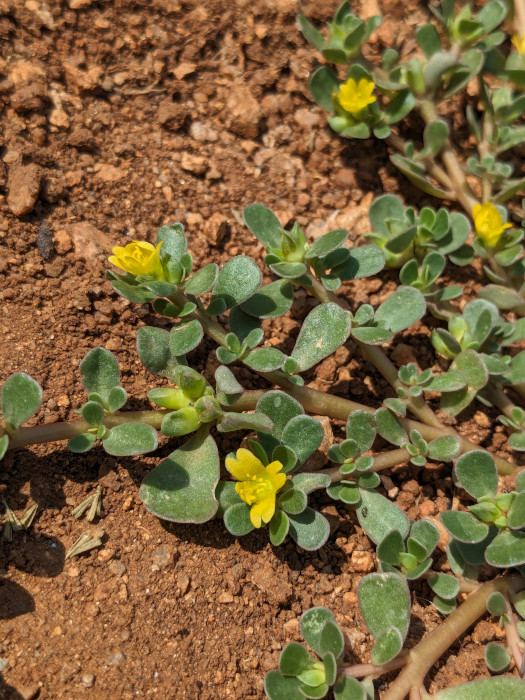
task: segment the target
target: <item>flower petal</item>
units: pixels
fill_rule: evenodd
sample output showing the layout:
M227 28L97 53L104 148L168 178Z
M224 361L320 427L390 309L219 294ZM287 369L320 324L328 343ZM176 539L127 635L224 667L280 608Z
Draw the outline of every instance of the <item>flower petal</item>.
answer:
M234 477L240 481L249 480L256 478L267 478L266 471L263 465L255 455L245 448L238 448L236 455L236 459L230 458L226 458L226 467Z
M266 470L267 474L271 476L273 476L277 474L283 467L282 463L279 461L274 461L267 465Z
M287 478L285 474L284 473L280 473L276 475L271 477L272 483L275 490L276 491L283 487L286 482Z
M253 505L250 511L250 519L255 528L261 528L261 519L264 523L268 523L272 518L275 512L275 494L272 495Z

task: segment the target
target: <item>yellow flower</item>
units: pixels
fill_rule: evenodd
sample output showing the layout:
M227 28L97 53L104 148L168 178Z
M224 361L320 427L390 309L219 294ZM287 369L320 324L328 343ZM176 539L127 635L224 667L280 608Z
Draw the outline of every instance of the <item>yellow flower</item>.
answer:
M109 257L109 262L129 273L136 276L145 275L150 275L158 279L164 279L164 273L160 258L160 250L162 242L155 247L151 243L143 241L134 241L123 247L113 247L113 255Z
M511 39L519 54L524 55L525 53L525 36L520 37L518 34L514 34Z
M474 205L472 213L476 231L479 238L484 242L486 246L491 248L495 247L501 238L504 230L512 226L508 223L504 224L501 216L499 212L493 204L485 201L482 205L478 204Z
M372 95L375 86L374 82L366 78L361 78L357 83L353 78L349 78L345 83L341 84L337 96L339 103L344 110L354 116L358 114L370 104L376 101L376 97Z
M285 473L279 473L283 466L281 462L275 461L265 467L259 459L247 449L239 448L236 454L236 458L226 458L226 466L229 471L239 482L235 486L237 493L244 502L251 506L250 513L250 520L255 528L261 528L262 522L269 523L275 512L276 493L287 482Z

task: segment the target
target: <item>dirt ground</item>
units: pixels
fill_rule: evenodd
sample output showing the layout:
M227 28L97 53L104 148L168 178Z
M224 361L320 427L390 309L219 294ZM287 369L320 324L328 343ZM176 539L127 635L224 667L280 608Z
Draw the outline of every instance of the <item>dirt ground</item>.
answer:
M148 406L146 390L161 383L141 366L135 348L135 332L151 318L147 307L135 307L114 293L104 277L109 250L134 238L153 241L158 226L178 220L187 228L190 249L199 264L223 261L244 252L262 264L263 249L239 223L238 213L248 204L260 201L276 211L284 225L297 219L311 237L335 228L348 228L355 243L368 230L367 211L371 200L383 192L399 193L412 204L435 203L410 187L389 162L386 146L376 141L342 141L331 132L308 94L308 76L319 60L300 35L296 22L298 2L283 0L0 0L0 101L2 112L0 167L0 380L17 370L29 373L43 386L44 402L36 421L43 423L72 419L85 398L78 371L79 360L94 346L104 346L117 354L132 410ZM9 453L0 465L0 494L19 515L35 501L40 507L32 529L0 545L0 698L130 699L138 697L260 700L265 672L277 666L280 650L289 640L299 640L299 616L313 604L331 607L351 643L347 661L368 661L371 646L355 603L359 578L376 568L373 549L350 510L324 496L317 504L333 525L329 543L318 552L300 552L293 543L273 549L263 531L235 541L218 521L201 526L166 525L146 512L137 494L143 475L183 441L163 439L156 456L116 459L97 449L85 456L72 455L59 443ZM351 343L306 376L311 386L378 406L391 390ZM448 509L454 494L448 468L434 463L422 470L406 465L388 472L393 498L414 519ZM486 674L482 644L501 635L492 621L481 621L431 673L430 691ZM395 43L410 51L414 26L427 19L426 3L385 0L379 5L385 19L369 50L376 53ZM460 432L482 445L509 457L502 426L494 427L497 413L475 406L461 415ZM388 351L398 364L417 359L422 369L435 364L427 325L419 325L414 333L397 338ZM378 304L395 286L396 274L386 272L380 278L348 285L343 290L351 304ZM414 591L411 646L443 619L430 604L429 588L423 582ZM266 327L289 350L311 302L300 294L297 312ZM72 509L101 484L103 516L92 526L71 516ZM104 530L103 547L67 561L64 554L83 531ZM217 363L210 340L191 355L192 365L211 378ZM317 22L330 17L338 2L302 1L301 10ZM477 271L453 271L468 294L480 280ZM218 439L223 454L238 446L241 435ZM247 370L236 371L247 388L263 387ZM368 15L378 10L375 0L352 3ZM446 571L444 555L435 565Z

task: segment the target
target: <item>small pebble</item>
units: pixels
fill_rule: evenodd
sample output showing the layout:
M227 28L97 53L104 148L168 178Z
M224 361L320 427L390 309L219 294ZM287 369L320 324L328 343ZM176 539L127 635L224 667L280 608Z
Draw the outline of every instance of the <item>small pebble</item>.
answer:
M95 678L94 674L90 673L89 673L82 675L82 682L83 686L87 688L91 688L93 686Z

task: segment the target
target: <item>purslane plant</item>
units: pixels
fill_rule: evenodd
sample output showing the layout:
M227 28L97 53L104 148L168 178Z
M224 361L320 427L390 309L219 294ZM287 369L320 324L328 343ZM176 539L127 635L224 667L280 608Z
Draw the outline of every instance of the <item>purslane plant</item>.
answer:
M441 30L428 23L415 33L424 56L401 61L395 50L387 50L376 69L362 55L361 48L381 19L359 20L343 2L324 36L302 17L302 31L328 60L349 66L343 82L325 66L312 77L311 90L320 104L333 113L329 125L346 138L384 137L399 153L392 157L397 166L428 194L459 202L465 213L425 205L419 212L391 195L380 196L371 206L369 245L349 247L347 230L333 230L311 243L297 222L288 231L262 203L244 209L245 224L266 248L265 264L277 279L263 286L258 264L245 254L233 257L221 268L213 262L195 271L182 224L161 227L154 244L139 240L114 249L108 278L115 290L135 304L149 303L156 314L173 320L171 331L152 325L138 329L137 352L146 369L166 383L147 392L155 410L124 411L128 395L121 385L117 359L103 347L90 350L79 367L87 397L75 422L22 427L39 409L43 394L37 382L22 372L7 378L0 393L3 426L0 433L0 459L8 450L46 441L67 440L69 449L80 454L98 445L113 456L131 456L155 451L159 434L169 439L187 438L144 478L140 491L146 509L162 519L185 523L203 523L219 517L232 535L239 537L264 527L274 547L291 537L302 549L317 550L330 538L330 524L318 508L317 490L355 511L358 522L375 546L379 571L362 578L357 596L365 624L375 642L369 664L346 665L344 635L329 610L317 607L303 615L300 629L319 661L296 643L284 649L278 671L269 673L264 686L269 698L325 697L331 686L337 700L372 697L374 677L403 669L384 696L388 700L427 697L423 682L430 668L483 613L496 615L505 631L507 645L487 644L485 657L490 673L503 673L513 661L520 677L524 676L525 602L525 478L518 472L514 491L504 491L498 476L513 474L516 465L468 440L450 424L475 399L498 408L512 448L525 450L525 353L515 346L525 338L522 230L508 222L509 213L503 206L523 185L497 156L519 144L524 132L518 121L524 100L519 87L525 84L521 32L514 36L515 51L506 58L500 48L507 36L499 28L509 9L502 0L490 0L476 16L467 4L454 15L454 2L445 0L437 14ZM414 522L381 491L380 471L409 462L418 469L430 460L448 463L463 499L460 508L440 514L451 575L432 567L439 534L436 524L425 519ZM348 342L354 344L390 383L393 394L374 407L307 387L304 374ZM477 76L483 111L466 110L479 155L460 166L446 124L437 114L438 103L461 90ZM430 340L447 368L436 374L413 363L396 368L382 347L429 312L437 321ZM410 581L424 581L437 609L449 618L407 653L405 646L410 620ZM290 312L298 287L319 301L304 319L289 356L265 340L268 323ZM504 675L442 691L436 697L446 700L523 696L524 681ZM366 303L356 307L351 294L351 282L380 273L385 266L399 268L401 285L376 308ZM461 285L439 285L448 261L464 266L481 257L491 283L464 305ZM188 366L187 357L206 336L216 342L219 365L212 380ZM427 122L420 149L401 140L392 128L416 108ZM249 431L244 441L221 463L215 432ZM246 392L234 372L239 363L270 383L271 388ZM345 439L335 441L314 416L323 415L345 422ZM312 457L324 442L330 463L311 471ZM493 85L491 75L511 83L513 89ZM426 401L440 395L440 416ZM16 522L9 512L5 529Z
M504 341L513 342L518 324L503 320L495 306L484 300L473 301L453 325L456 335L444 330L438 337L456 352L446 356L457 363L443 373L419 372L415 363L395 369L379 346L418 320L432 304L417 287L401 286L376 309L366 303L351 312L334 292L345 281L379 271L384 263L382 250L373 245L353 249L343 245L348 232L330 232L310 246L298 225L286 232L271 211L259 204L245 209L247 224L268 249L266 261L279 279L261 287L261 274L252 259L238 255L220 269L212 264L192 274L192 261L181 225L160 228L156 245L129 244L114 256L124 274L107 273L117 291L135 302L151 301L154 310L175 320L172 331L148 325L138 331L137 348L146 369L166 379L169 385L147 393L159 409L125 413L126 392L121 386L116 358L102 347L90 351L79 366L88 401L79 409L82 421L21 429L21 425L38 410L42 390L28 375L15 374L4 383L0 399L5 425L2 440L5 449L47 440L68 439L69 448L78 453L92 448L98 439L107 453L123 457L155 450L158 430L167 437L193 436L148 474L140 489L145 506L157 516L172 521L202 523L219 516L231 533L239 537L267 525L270 541L277 547L289 536L304 549L317 549L327 541L330 531L328 520L315 507L310 495L319 489L355 510L359 523L377 547L380 574L361 585L377 601L381 589L389 602L395 601L399 581L408 601L407 581L424 578L435 595L434 603L444 615L454 611L459 592L475 590L480 563L517 571L505 591L508 597L520 588L525 558L522 535L520 476L515 494L498 495L498 473L512 473L513 465L476 448L451 427L442 424L423 399L424 391L441 392L443 409L462 409L483 386L477 384L482 361L497 378L509 371L507 359L486 360ZM443 513L443 525L452 534L447 550L454 577L432 569L432 554L437 542L437 527L427 520L410 522L402 510L378 491L379 471L408 461L421 468L428 459L454 463L457 482L479 502L467 512ZM385 398L383 406L376 409L305 387L302 374L352 339L391 381L398 398ZM263 347L262 321L286 314L293 304L294 286L306 288L322 302L307 315L289 357L274 347ZM402 651L408 627L400 622L378 628L372 620L366 623L376 642L370 674L413 665ZM334 681L338 693L363 691L359 684L337 677L340 654L303 667L294 677L302 697L320 697ZM314 472L301 469L323 441L323 427L304 411L346 419L346 438L330 447L328 456L334 465ZM186 363L186 355L199 345L205 332L218 343L214 387ZM248 430L257 433L225 460L225 467L233 478L221 479L219 453L211 428L222 432ZM245 392L228 365L239 361L280 388ZM487 493L469 489L467 474L487 472ZM395 448L371 454L377 435ZM489 648L488 665L494 670L503 652ZM216 317L229 309L227 329ZM510 640L516 636L517 625L508 625ZM428 421L407 418L412 413Z
M418 49L406 58L390 46L383 52L380 65L373 64L364 55L363 48L382 19L377 16L364 22L352 13L350 3L343 1L324 35L303 16L299 18L303 34L322 54L327 61L347 66L347 74L343 80L327 66L320 67L311 78L310 89L316 101L331 114L327 120L333 130L345 138L367 138L372 135L385 140L395 149L390 159L414 184L432 196L457 202L472 219L476 235L468 245L464 224L457 218L455 231L447 232L445 210L423 209L417 221L411 209L404 212L401 202L388 200L393 212L381 220L373 233L374 239L385 249L388 266L399 266L411 260L420 263L427 248L437 250L457 264L463 265L478 257L485 263L485 271L491 283L478 293L503 310L514 310L522 316L525 312L523 233L520 212L514 208L509 211L502 205L525 187L524 176L512 178L513 165L500 156L524 142L525 128L521 120L525 104L525 15L519 2L514 3L514 32L511 43L504 29L512 3L502 0L490 0L476 14L469 3L457 8L453 0L443 0L440 5L428 5L437 20L437 25L429 23L418 27L415 34ZM477 105L467 98L465 117L478 153L462 161L451 136L451 129L438 110L450 97L465 91L476 80L478 85ZM405 142L394 128L415 109L426 124L418 146L414 141Z

